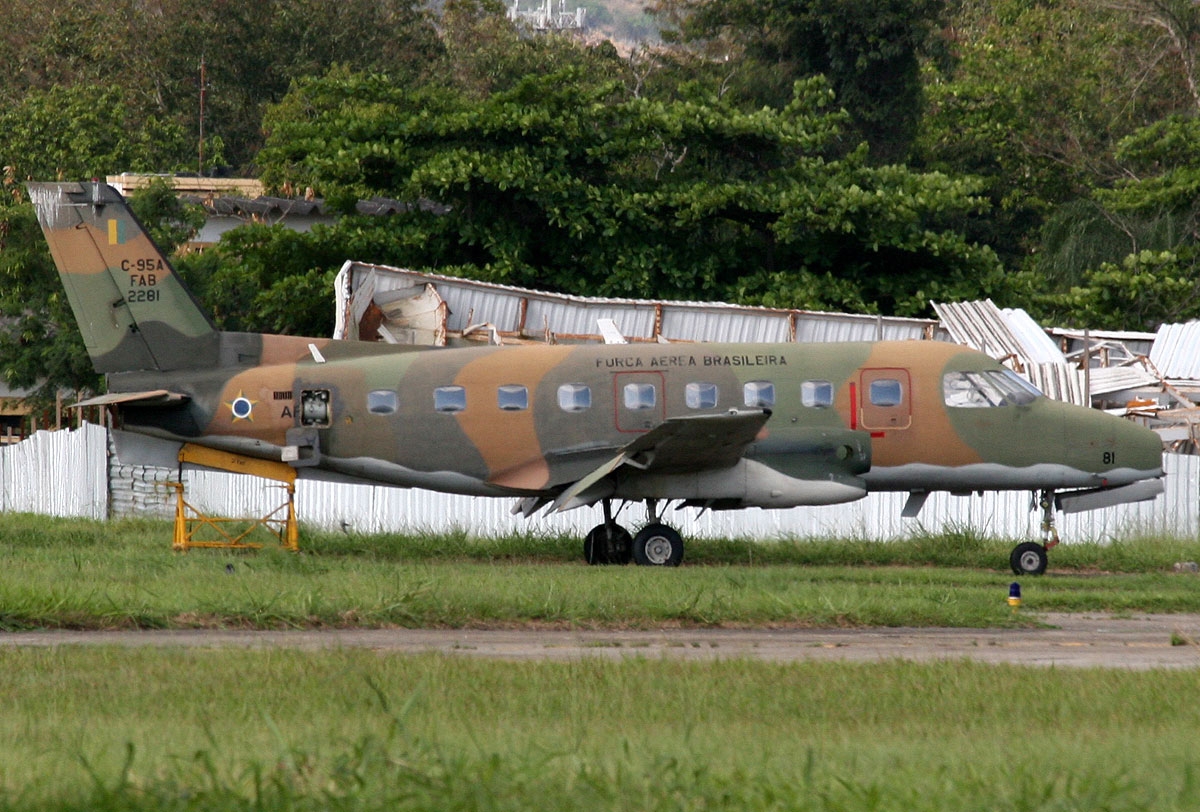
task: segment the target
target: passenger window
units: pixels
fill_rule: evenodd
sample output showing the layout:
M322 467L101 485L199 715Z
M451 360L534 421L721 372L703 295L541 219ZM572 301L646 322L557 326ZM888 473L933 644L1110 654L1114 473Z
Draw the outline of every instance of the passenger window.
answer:
M629 383L624 386L624 405L627 410L644 410L653 409L656 404L656 390L654 384L644 383Z
M892 407L900 405L902 401L902 388L899 380L891 379L878 379L870 381L869 396L871 405L882 407Z
M819 380L802 382L801 389L802 406L812 408L826 408L833 405L833 387L831 382Z
M392 390L374 390L367 393L367 404L368 412L372 414L392 414L398 409L398 402L397 393Z
M767 408L773 407L775 401L774 384L767 381L750 381L743 386L744 406Z
M561 409L567 412L580 412L588 410L591 406L591 388L584 384L573 383L560 385L558 389L558 403Z
M434 389L434 403L436 411L442 413L454 413L463 411L466 407L466 395L464 387L458 386L445 386Z
M529 401L527 388L522 385L501 385L497 391L497 398L499 409L507 411L527 410Z
M718 390L715 384L703 382L691 382L685 386L685 398L686 406L690 409L707 409L716 408L718 401Z

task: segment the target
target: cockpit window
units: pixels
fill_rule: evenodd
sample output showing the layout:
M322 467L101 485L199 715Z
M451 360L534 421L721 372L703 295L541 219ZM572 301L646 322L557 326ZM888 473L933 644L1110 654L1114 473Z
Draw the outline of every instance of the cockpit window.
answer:
M943 376L944 401L947 406L962 408L989 408L1028 404L1041 395L1038 390L1011 370L953 371Z
M1003 370L1001 371L990 371L986 373L1006 395L1008 402L1017 405L1028 404L1044 394L1032 384L1011 370Z

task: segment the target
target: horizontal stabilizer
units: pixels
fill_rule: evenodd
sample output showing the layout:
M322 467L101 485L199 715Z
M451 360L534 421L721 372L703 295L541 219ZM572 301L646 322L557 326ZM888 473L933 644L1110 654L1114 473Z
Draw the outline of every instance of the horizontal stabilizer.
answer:
M119 404L133 404L147 406L173 406L181 404L190 399L188 395L173 393L167 390L149 390L151 391L111 393L94 397L72 404L70 408L81 408L93 406L103 406Z

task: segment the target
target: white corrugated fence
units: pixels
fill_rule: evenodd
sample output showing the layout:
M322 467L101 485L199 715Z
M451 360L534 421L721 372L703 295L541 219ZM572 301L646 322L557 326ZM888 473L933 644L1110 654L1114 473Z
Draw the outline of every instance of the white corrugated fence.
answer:
M67 431L38 431L25 441L0 447L0 510L66 517L106 518L109 514L107 465L108 455L106 429L85 423L80 429Z
M163 483L178 478L176 470L129 465L109 456L106 430L87 424L75 431L39 432L28 440L0 449L0 509L60 516L104 517L138 515L172 516L174 492ZM900 518L907 494L873 494L857 502L837 506L770 510L753 509L721 512L669 511L665 518L687 536L762 539L833 536L878 539L900 538L922 530L968 529L1003 538L1035 538L1040 519L1027 492L994 492L968 497L932 494L917 520ZM512 500L468 497L418 490L300 480L296 487L297 511L302 523L359 533L412 530L440 531L463 529L484 537L515 532L582 534L601 520L598 507L526 520L510 515ZM1063 540L1108 540L1146 535L1194 537L1200 534L1200 456L1165 455L1166 492L1154 501L1058 517ZM183 472L188 501L208 514L228 516L261 516L283 502L283 494L277 483L221 472L191 470ZM645 519L644 507L633 504L620 515L621 522L633 528Z

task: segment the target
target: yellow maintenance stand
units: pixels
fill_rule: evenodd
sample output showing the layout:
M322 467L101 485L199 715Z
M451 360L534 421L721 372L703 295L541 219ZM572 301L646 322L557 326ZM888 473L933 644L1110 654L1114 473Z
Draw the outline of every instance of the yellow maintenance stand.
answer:
M298 532L294 502L296 470L285 463L255 458L186 443L177 455L180 462L283 482L287 502L260 518L230 518L206 516L185 500L183 482L166 483L176 490L176 503L173 550L186 551L193 548L256 549L263 545L245 539L260 528L273 535L283 548L298 552Z

